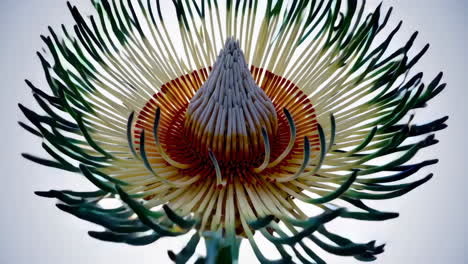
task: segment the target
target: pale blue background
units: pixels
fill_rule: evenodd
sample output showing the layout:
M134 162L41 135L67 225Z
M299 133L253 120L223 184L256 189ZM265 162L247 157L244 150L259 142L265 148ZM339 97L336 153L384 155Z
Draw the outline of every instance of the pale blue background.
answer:
M48 25L58 28L62 22L69 25L72 21L64 0L0 0L0 43L1 109L0 113L1 127L0 165L1 171L0 202L1 206L0 231L0 263L74 264L89 263L123 264L170 263L166 253L168 249L180 249L184 241L176 239L164 239L153 245L139 248L100 242L89 237L87 231L100 229L55 209L53 200L41 199L33 195L33 191L37 190L86 188L90 186L76 176L35 165L20 158L20 152L41 154L40 141L18 127L16 121L24 119L16 107L17 101L35 107L33 99L22 79L28 78L40 87L44 87L45 81L35 51L44 46L38 34L46 34ZM468 181L467 170L467 85L467 24L468 0L407 0L393 1L384 1L395 8L392 26L400 19L404 20L402 40L406 39L415 29L421 32L417 46L422 47L427 41L432 45L428 55L424 57L418 68L426 73L427 80L442 70L446 73L444 80L449 84L447 90L430 104L427 110L417 112L419 118L425 120L450 114L449 129L436 135L442 142L419 155L424 159L441 158L441 163L418 175L433 171L436 176L432 181L400 199L377 203L377 207L401 212L401 216L396 220L374 224L344 221L335 223L335 227L361 241L372 239L387 243L387 250L376 263L397 264L468 263L466 218ZM252 263L254 258L250 249L244 248L241 255L241 263ZM354 259L328 258L331 263L356 263ZM86 11L89 6L88 1L74 1ZM378 1L367 1L374 5Z

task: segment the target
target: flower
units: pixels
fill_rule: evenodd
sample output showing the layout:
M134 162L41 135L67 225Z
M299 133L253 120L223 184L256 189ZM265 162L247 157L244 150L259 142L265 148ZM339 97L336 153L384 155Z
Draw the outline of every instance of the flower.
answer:
M402 24L384 34L391 11L382 16L380 7L367 15L364 1L286 1L227 0L189 1L173 0L173 9L168 9L159 2L93 0L98 17L85 18L69 3L69 8L76 22L73 35L64 26L62 39L50 28L50 36L43 36L53 61L38 53L52 94L48 94L26 81L45 114L38 114L20 104L20 108L33 126L20 122L25 129L44 140L42 145L52 159L23 154L25 158L43 165L82 174L99 189L94 192L57 191L37 192L39 196L57 198L61 210L104 227L105 231L88 233L99 240L139 245L150 244L163 237L183 235L195 230L186 247L179 254L169 251L169 256L175 263L184 263L192 257L202 237L207 243L206 256L198 258L199 262L237 263L241 241L247 240L261 263L326 263L308 246L310 242L332 254L353 257L360 261L373 261L385 248L375 242L358 243L327 230L326 224L337 218L378 221L396 218L398 213L380 211L367 206L363 201L396 198L428 181L432 174L413 182L391 184L405 179L437 160L408 164L419 150L437 143L433 133L446 127L447 116L423 125L413 124L413 109L421 108L445 88L440 74L426 86L422 82L422 73L412 74L411 69L427 50L428 46L410 57L417 32L402 48L389 52L389 45ZM270 260L262 251L255 236L257 232L276 247L281 256L281 260ZM108 198L123 202L118 208L107 208L101 205ZM169 23L177 19L179 28L171 31ZM305 203L316 208L304 210Z

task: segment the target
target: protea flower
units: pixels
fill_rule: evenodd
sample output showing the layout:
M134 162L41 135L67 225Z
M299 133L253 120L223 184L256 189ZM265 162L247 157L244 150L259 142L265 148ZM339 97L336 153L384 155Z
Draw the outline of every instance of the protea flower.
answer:
M151 244L163 237L193 234L186 247L178 253L169 252L170 259L177 263L184 263L192 257L201 239L206 242L206 256L198 258L197 263L238 263L239 244L246 239L261 263L326 263L311 247L311 243L332 254L353 257L360 261L373 261L385 248L374 241L359 243L334 233L325 226L336 218L377 221L395 218L399 214L370 208L364 201L394 198L403 195L429 180L432 174L412 182L397 183L438 160L430 160L414 164L410 161L419 150L437 143L432 132L445 128L446 117L421 125L413 124L413 109L420 108L444 89L440 74L426 86L422 82L422 73L412 74L411 69L427 50L412 51L416 32L402 48L390 50L389 45L401 26L385 31L391 10L382 15L380 5L373 13L367 13L364 0L335 1L173 0L170 8L159 1L133 1L93 0L97 16L83 17L75 7L68 4L76 23L72 32L64 26L60 35L50 29L50 36L42 37L48 48L49 58L38 52L52 94L48 94L27 81L44 113L38 114L21 105L21 109L33 126L19 122L28 131L44 139L43 147L52 158L44 159L24 153L25 158L44 165L82 174L99 189L94 192L59 191L37 192L39 196L59 198L58 208L80 218L103 226L106 230L88 233L99 240L139 245ZM278 249L282 259L273 260L263 253L256 234L263 236ZM123 202L119 208L107 209L99 204L104 199L115 199ZM178 30L171 30L169 24L178 21Z

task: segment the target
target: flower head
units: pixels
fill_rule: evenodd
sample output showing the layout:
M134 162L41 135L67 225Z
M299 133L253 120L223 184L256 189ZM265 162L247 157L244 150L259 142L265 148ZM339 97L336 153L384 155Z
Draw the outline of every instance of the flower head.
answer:
M426 86L422 82L422 73L412 74L410 70L426 51L427 46L413 57L409 56L416 34L400 49L389 51L389 45L402 23L378 43L390 14L382 16L380 5L373 13L365 14L365 1L258 1L254 0L222 1L172 1L173 9L163 6L160 1L101 1L92 1L99 16L84 18L74 6L68 5L76 22L73 35L64 26L62 39L50 28L50 36L43 37L54 63L39 53L52 94L48 94L28 83L45 115L38 114L21 105L21 110L35 127L19 122L25 129L44 139L43 147L53 159L44 159L24 153L26 158L44 165L82 174L100 190L94 192L50 191L36 194L60 199L59 208L78 217L103 226L106 231L88 233L97 239L135 245L146 245L166 236L178 236L196 230L186 247L179 253L169 252L169 257L177 263L184 263L192 257L201 238L207 242L207 254L198 261L237 262L240 241L247 239L261 263L282 262L325 263L307 244L312 242L328 253L353 257L361 261L373 261L384 248L374 242L356 243L327 229L325 224L337 218L377 221L398 217L397 213L380 211L367 206L363 201L394 198L403 195L429 180L432 175L413 182L395 184L438 160L409 163L418 150L437 143L432 132L445 128L445 117L423 125L413 124L412 110L422 107L445 88L441 74ZM255 237L258 232L278 249L281 260L270 260L262 251ZM106 209L99 203L107 198L123 201L119 208ZM176 31L169 29L169 21L175 21L180 25ZM316 210L305 209L304 204L311 204Z

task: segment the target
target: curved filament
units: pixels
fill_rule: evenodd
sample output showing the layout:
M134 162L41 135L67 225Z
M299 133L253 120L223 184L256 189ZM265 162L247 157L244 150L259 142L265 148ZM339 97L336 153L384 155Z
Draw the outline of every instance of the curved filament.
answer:
M296 138L296 129L294 121L291 115L288 110L285 107L283 110L286 117L287 118L290 129L290 138L288 146L286 148L280 156L275 159L277 160L275 160L266 167L271 168L276 166L290 153L294 146Z
M269 163L271 153L270 144L267 132L265 128L262 128L262 134L264 142L265 148L265 155L263 163L257 168L252 169L255 173L259 173L266 169Z
M145 130L142 130L141 134L140 143L140 153L145 167L157 178L165 183L169 185L174 185L173 183L162 177L158 175L157 174L153 169L147 157L145 147Z
M162 156L164 160L174 167L181 169L186 169L190 168L194 165L192 164L184 164L176 161L170 158L169 156L164 150L161 144L160 143L158 135L158 130L160 118L160 108L157 108L155 119L154 121L153 132L154 137L156 146L160 155Z
M226 181L222 179L221 170L218 162L215 156L211 150L209 150L209 156L214 166L215 170L217 183L218 187L222 187L226 186Z
M295 174L288 177L282 178L277 179L277 182L286 182L294 180L298 178L304 171L307 166L308 166L310 157L310 143L308 137L305 136L304 139L304 152L303 162L300 168Z

